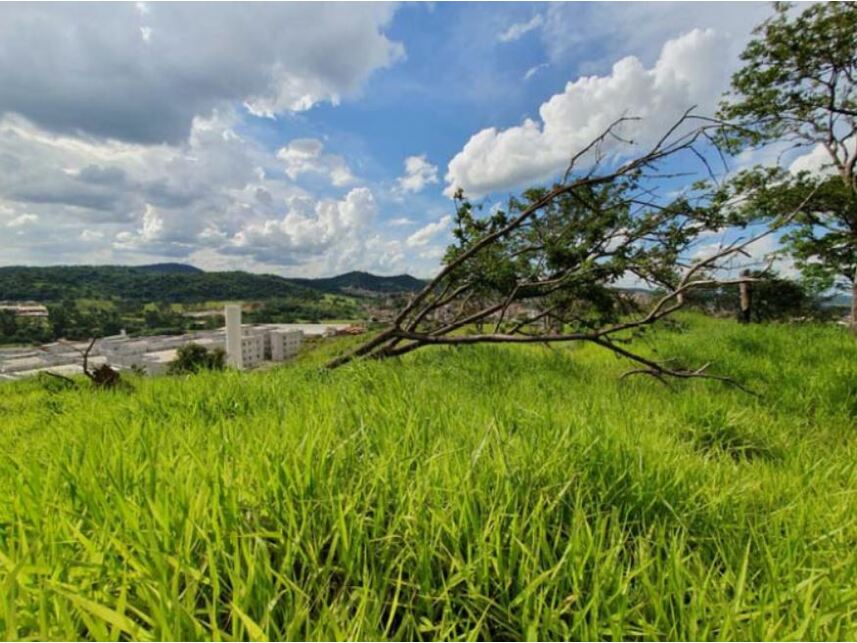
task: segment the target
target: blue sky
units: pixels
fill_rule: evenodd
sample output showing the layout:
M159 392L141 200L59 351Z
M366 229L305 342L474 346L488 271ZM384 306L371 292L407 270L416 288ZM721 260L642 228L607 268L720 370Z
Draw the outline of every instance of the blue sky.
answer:
M189 262L207 269L241 269L295 276L328 275L354 269L425 276L434 272L449 237L450 191L456 187L489 206L523 188L556 177L571 154L618 115L628 112L646 119L635 136L643 145L690 105L711 114L752 28L772 11L767 4L598 3L272 4L125 4L2 5L0 17L0 264Z

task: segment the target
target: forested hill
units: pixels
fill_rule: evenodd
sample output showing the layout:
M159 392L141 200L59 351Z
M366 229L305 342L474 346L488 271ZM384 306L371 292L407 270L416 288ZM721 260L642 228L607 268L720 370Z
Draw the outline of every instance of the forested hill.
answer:
M156 264L147 266L102 266L0 267L0 300L33 300L45 302L82 298L175 302L180 303L214 300L287 298L316 299L325 292L365 291L383 293L409 291L422 286L422 282L410 276L380 277L366 273L351 273L334 278L292 280L269 274L256 274L238 271L226 272L206 272L186 264Z
M370 273L358 271L352 271L335 277L311 279L291 279L294 283L326 292L345 293L351 292L356 293L365 292L389 294L395 293L416 292L421 290L427 283L408 274L389 276L378 276Z
M188 264L174 263L159 263L157 264L153 264L137 266L135 268L149 272L162 273L188 273L195 274L204 272L203 270L194 266Z

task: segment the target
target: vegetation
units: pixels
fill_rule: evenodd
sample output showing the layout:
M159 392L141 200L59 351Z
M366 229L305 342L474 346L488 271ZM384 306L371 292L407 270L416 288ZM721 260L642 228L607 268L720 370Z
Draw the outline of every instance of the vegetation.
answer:
M768 228L748 238L738 238L698 257L691 254L693 244L704 233L715 232L728 224L731 214L721 203L722 194L701 179L679 192L669 188L673 174L664 166L681 163L684 177L713 176L707 157L724 125L711 119L697 117L689 109L648 148L635 148L628 130L639 126L633 117L618 118L572 157L562 177L549 188L533 188L486 216L478 216L460 189L456 191L455 241L447 250L441 271L421 290L415 294L382 331L351 352L331 360L327 367L336 368L355 359L381 359L397 357L427 346L485 343L537 343L592 342L636 363L630 374L645 374L660 378L715 378L740 385L726 376L706 373L708 360L701 365L679 367L642 355L628 345L627 330L643 331L681 309L695 290L747 283L747 277L729 275L730 261L792 219L793 213L780 213ZM629 277L662 290L643 309L616 285ZM461 330L475 325L478 332L462 334Z
M386 277L359 271L354 271L329 278L305 279L291 279L294 283L315 289L333 293L366 293L389 294L417 292L425 286L425 282L421 280L406 274Z
M33 299L41 302L58 301L69 298L84 298L185 303L229 299L262 299L274 297L290 297L302 299L318 299L322 294L298 286L281 277L240 272L165 271L123 266L74 266L20 267L0 267L0 299L17 300Z
M249 311L244 317L247 323L290 323L300 321L318 322L333 319L358 319L363 316L360 304L353 297L327 294L317 300L307 301L296 301L292 299L272 299L264 301L259 307Z
M824 319L829 317L828 311L837 311L827 300L816 297L809 293L802 283L783 278L769 271L752 270L746 275L754 280L749 286L751 295L750 321L757 323L767 321L792 321L796 318L809 317L817 319ZM731 285L699 290L689 294L687 298L689 307L716 315L739 318L739 296L737 286Z
M238 298L262 302L247 317L256 322L353 315L364 292L410 296L387 328L360 345L352 338L318 344L294 363L261 374L224 370L224 355L192 344L181 349L166 378L136 378L126 387L108 366L83 371L96 386L83 389L61 374L3 385L0 409L0 626L6 639L269 640L857 639L857 341L835 325L764 323L805 312L818 292L843 279L857 288L857 88L857 12L852 5L817 4L796 15L781 5L748 46L721 113L731 124L685 115L654 147L619 165L614 161L632 118L621 118L573 158L563 178L481 218L459 192L453 244L433 281L352 273L320 282L241 273L206 273L187 266L0 268L0 299L37 299L51 306L47 323L0 315L1 337L105 335L132 321L151 333L189 324L185 307ZM701 181L677 195L662 162L683 155L704 165L723 133L730 150L774 142L825 148L833 175L753 167L713 192ZM731 278L727 261L778 228L813 292L762 271ZM688 261L698 234L763 221L771 228ZM740 309L759 324L744 326L679 310L687 304L734 312L734 287L749 284ZM630 274L662 290L634 300L615 285Z
M76 340L113 335L124 329L132 335L176 334L219 327L223 323L218 311L227 299L255 302L244 318L250 323L287 323L303 321L316 322L327 320L359 319L364 316L364 304L382 302L392 294L406 292L423 283L411 276L380 277L366 273L351 273L328 279L291 281L271 275L260 275L241 272L210 273L182 264L158 264L138 267L104 266L0 267L0 300L35 300L48 306L48 319L16 317L11 311L0 311L0 344L46 343L62 338ZM214 315L199 314L214 308Z
M857 7L852 3L814 3L795 16L789 4L776 4L776 14L759 26L741 57L745 65L732 78L732 90L722 105L721 114L741 127L729 131L733 150L771 142L821 154L820 171L791 172L781 168L756 167L740 173L726 191L744 199L741 212L745 221L780 216L799 207L792 227L782 240L809 282L819 290L842 285L850 286L852 297L852 329L857 333L857 146Z
M215 371L223 371L226 365L226 353L221 347L210 350L203 346L195 343L189 343L178 348L176 359L169 363L167 372L171 375L177 375L197 373L204 370Z
M511 639L853 639L857 634L857 465L857 346L847 332L827 325L751 326L693 317L688 330L659 330L659 355L688 363L713 358L720 371L739 375L760 394L758 398L707 380L686 382L671 394L653 379L617 379L626 366L597 345L511 348L499 346L427 349L407 356L408 369L390 361L357 363L332 372L316 368L328 355L312 352L301 363L262 374L224 373L136 380L133 392L81 392L31 380L3 385L0 429L0 625L6 639Z
M328 279L311 279L291 280L276 276L235 271L231 272L206 272L181 264L165 264L145 267L115 266L96 266L0 267L0 300L35 300L45 302L84 298L179 303L188 303L218 300L262 300L275 298L308 301L320 301L326 292L338 292L352 287L369 292L386 293L411 291L423 285L420 281L407 275L395 277L379 277L365 273L351 273Z

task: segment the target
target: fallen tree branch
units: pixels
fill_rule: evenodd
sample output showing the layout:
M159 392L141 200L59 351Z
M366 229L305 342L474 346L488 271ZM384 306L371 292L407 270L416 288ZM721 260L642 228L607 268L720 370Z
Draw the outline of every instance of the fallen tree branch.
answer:
M561 181L548 189L526 191L521 199L510 199L508 212L499 211L485 218L477 218L459 190L456 194L456 239L440 272L399 311L390 326L353 351L327 363L333 369L356 359L384 359L404 355L425 346L462 346L476 344L551 344L561 342L590 342L640 365L625 375L647 374L665 382L667 378L716 380L755 394L731 377L707 373L708 365L695 369L676 369L617 345L628 341L625 333L637 333L682 309L688 293L695 289L737 285L755 280L751 277L717 277L729 260L791 221L795 214L748 238L738 239L695 261L681 261L701 232L719 229L725 219L717 208L708 207L705 194L659 199L657 185L665 174L658 167L666 160L686 152L688 161L699 163L701 176L712 178L712 167L696 143L712 144L711 130L726 127L722 122L693 116L689 110L646 152L605 172L597 173L605 159L604 145L629 142L614 130L636 120L623 116L573 156ZM629 298L615 284L629 273L664 290L654 301L633 304L644 312L628 317ZM583 175L576 172L588 154L596 156L592 165ZM468 332L473 326L480 330L487 321L494 332Z

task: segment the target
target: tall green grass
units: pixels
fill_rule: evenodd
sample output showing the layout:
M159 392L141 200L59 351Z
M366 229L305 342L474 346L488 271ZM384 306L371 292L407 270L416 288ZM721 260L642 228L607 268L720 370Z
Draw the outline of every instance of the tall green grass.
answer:
M400 363L360 363L332 372L319 371L316 358L260 374L227 373L135 381L133 392L74 391L34 380L0 386L0 632L11 639L854 639L857 633L857 341L839 329L819 326L751 326L688 317L687 331L660 331L649 350L690 365L712 360L712 371L736 376L760 393L758 399L715 382L683 382L673 393L652 379L617 379L628 366L597 347L541 348L476 347L419 351Z

